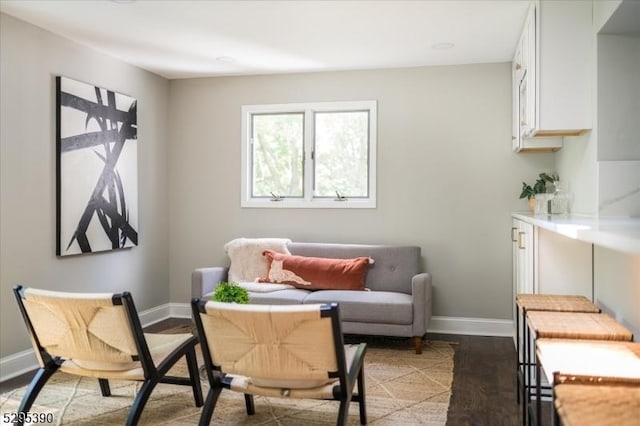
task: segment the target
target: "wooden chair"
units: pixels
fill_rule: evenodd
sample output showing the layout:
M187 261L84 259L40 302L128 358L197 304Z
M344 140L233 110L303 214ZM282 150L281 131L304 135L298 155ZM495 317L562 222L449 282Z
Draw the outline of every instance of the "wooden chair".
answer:
M74 293L50 291L16 286L13 290L26 325L40 366L29 386L18 409L20 413L28 412L41 390L52 375L58 371L70 374L98 379L102 395L111 396L108 380L133 380L144 382L135 398L126 421L126 425L136 425L151 393L158 383L166 383L192 386L196 406L201 407L203 402L195 351L198 340L193 334L147 334L143 332L131 294L127 292L121 294L101 293ZM186 360L190 378L167 376L167 371L184 356Z
M207 373L211 387L207 396L200 420L200 425L209 425L219 396L223 388L244 393L247 412L250 416L255 413L253 395L287 398L326 399L340 401L337 424L346 426L349 403L354 400L359 403L360 424L366 424L366 408L363 366L366 344L344 345L338 305L281 305L233 304L194 299L192 303L193 314L200 339ZM354 392L356 381L358 392Z

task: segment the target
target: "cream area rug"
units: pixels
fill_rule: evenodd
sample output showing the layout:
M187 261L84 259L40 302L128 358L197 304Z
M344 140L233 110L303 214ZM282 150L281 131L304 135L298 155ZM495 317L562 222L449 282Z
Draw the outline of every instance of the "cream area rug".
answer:
M366 406L369 425L445 425L452 385L454 345L446 342L425 341L422 355L417 355L408 340L376 339L364 339L368 345L365 361ZM112 396L102 398L97 380L56 373L38 395L31 412L53 413L53 424L86 425L123 425L140 383L110 380ZM255 397L256 414L250 416L246 414L243 395L235 392L223 390L213 415L212 424L227 425L335 425L337 418L338 402L259 397ZM154 390L144 410L140 421L140 425L197 425L202 410L194 406L193 395L190 387L165 384L159 384ZM0 395L0 413L15 413L27 386ZM349 425L359 425L358 403L350 403ZM182 361L170 373L177 375L186 375L186 367ZM204 397L210 388L205 378L202 382Z

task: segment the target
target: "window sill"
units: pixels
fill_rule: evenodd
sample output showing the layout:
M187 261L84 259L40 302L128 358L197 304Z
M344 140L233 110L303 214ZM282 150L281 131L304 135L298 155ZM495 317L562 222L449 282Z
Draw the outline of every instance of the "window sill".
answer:
M351 199L344 201L338 201L327 199L305 200L285 199L278 201L273 201L269 199L255 199L253 200L244 200L240 203L242 208L282 208L297 209L316 208L339 209L345 208L350 209L372 209L376 208L376 200L369 200Z

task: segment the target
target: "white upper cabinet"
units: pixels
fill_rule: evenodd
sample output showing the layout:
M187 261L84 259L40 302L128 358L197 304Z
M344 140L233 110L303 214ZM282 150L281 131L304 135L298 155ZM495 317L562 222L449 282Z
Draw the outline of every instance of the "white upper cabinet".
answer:
M517 151L540 150L556 150L562 146L562 136L575 136L581 134L592 127L594 64L594 32L592 28L592 1L538 0L532 3L514 56L512 72L513 84L513 149Z

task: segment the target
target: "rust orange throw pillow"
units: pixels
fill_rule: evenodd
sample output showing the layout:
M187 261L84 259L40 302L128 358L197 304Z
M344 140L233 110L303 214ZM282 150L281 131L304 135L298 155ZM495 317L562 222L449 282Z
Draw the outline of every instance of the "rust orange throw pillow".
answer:
M267 276L262 278L259 282L284 283L300 288L310 290L328 289L337 290L364 290L367 267L371 260L367 257L360 257L352 259L339 259L308 257L282 254L266 249L263 253L267 261Z

